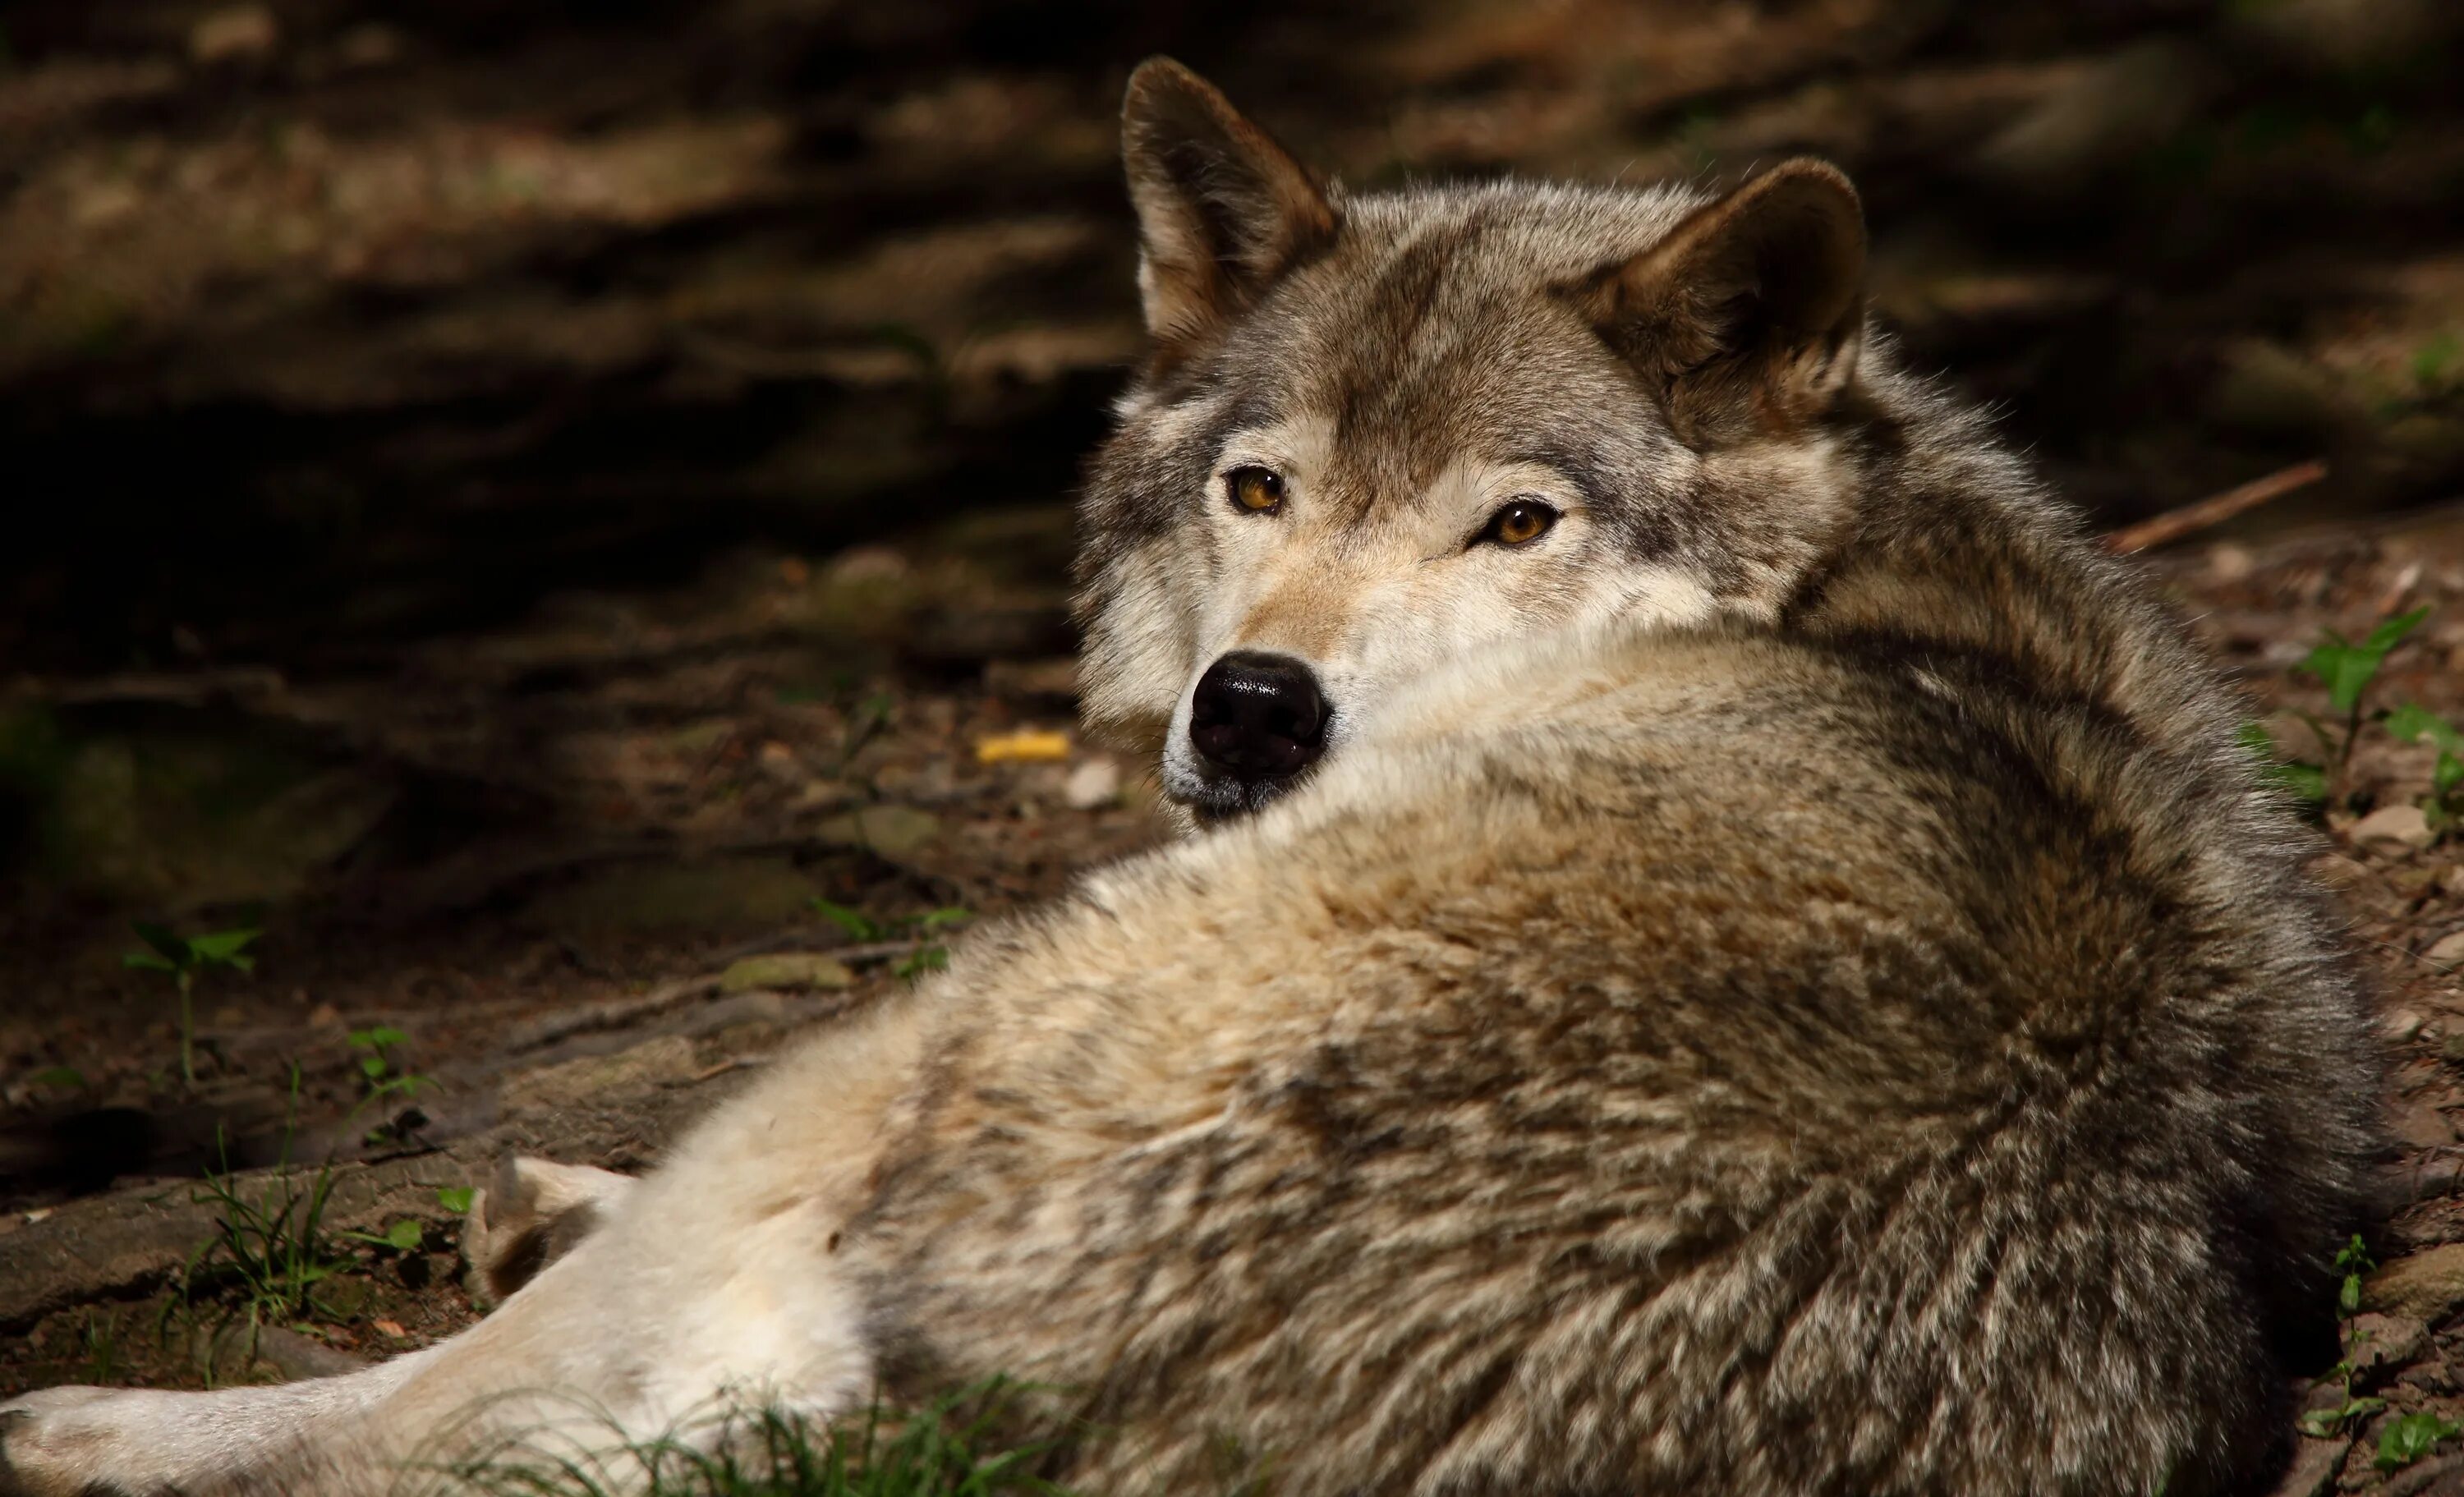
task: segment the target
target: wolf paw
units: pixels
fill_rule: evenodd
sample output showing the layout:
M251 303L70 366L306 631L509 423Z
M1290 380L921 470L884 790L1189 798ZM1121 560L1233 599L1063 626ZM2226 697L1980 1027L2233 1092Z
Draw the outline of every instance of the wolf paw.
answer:
M125 1490L110 1480L126 1438L108 1406L120 1396L112 1390L90 1387L59 1387L29 1394L0 1407L0 1497L72 1497L86 1492L105 1493Z
M591 1167L565 1165L532 1156L507 1156L501 1161L493 1184L474 1192L463 1234L463 1251L471 1266L468 1288L474 1300L484 1305L502 1301L568 1251L619 1207L636 1182L632 1178Z

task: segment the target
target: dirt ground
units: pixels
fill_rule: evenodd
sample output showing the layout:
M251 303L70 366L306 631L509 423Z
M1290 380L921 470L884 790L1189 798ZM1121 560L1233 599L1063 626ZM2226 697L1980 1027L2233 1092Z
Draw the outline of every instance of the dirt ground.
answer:
M2324 705L2298 663L2321 634L2429 606L2372 697L2464 713L2464 104L2454 8L2396 0L1980 6L1853 0L1796 5L1088 6L1070 23L985 2L428 6L28 1L0 17L0 443L11 536L0 575L0 1393L64 1379L159 1383L296 1375L420 1344L468 1322L454 1206L507 1149L632 1169L803 1028L905 981L976 918L1022 907L1160 831L1140 769L1075 737L1066 601L1069 486L1137 338L1109 115L1131 62L1171 49L1353 183L1458 171L1726 179L1795 149L1840 159L1867 192L1877 304L1919 365L1948 370L2101 522L2117 525L2314 457L2330 476L2152 558L2288 751L2316 758L2294 709ZM2464 1440L2381 1473L2380 1439L2407 1412L2464 1417L2464 840L2372 816L2429 793L2431 753L2369 730L2335 790L2320 868L2346 898L2384 998L2395 1136L2351 1375L2313 1398L2385 1398L2303 1444L2291 1489L2464 1490ZM181 1298L184 1266L234 1215L204 1183L227 1166L251 1203L284 1158L303 1190L329 1162L338 1272L254 1347L215 1332L234 1289ZM173 980L125 963L144 921L189 936L253 929L252 967L196 978L192 1082L184 1078Z

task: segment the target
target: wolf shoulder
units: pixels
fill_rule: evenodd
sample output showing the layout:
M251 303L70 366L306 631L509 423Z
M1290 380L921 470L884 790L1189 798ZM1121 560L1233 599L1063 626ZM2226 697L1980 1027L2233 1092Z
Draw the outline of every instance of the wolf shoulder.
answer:
M2099 704L2038 693L1954 651L1889 650L1713 627L1538 635L1458 660L1397 700L1302 792L1245 823L1097 873L1013 956L1058 970L1117 944L1120 962L1151 974L1193 949L1221 968L1326 974L1331 985L1423 948L1477 953L1488 968L1541 978L1602 962L1670 996L1708 986L1749 1007L1807 1002L1808 974L1831 974L1838 1005L1862 1004L1869 1020L1957 986L1940 1017L1963 1029L2127 1001L2132 980L2179 990L2174 975L2131 965L2149 950L2185 952L2177 912L2257 900L2235 919L2202 928L2198 957L2258 963L2321 936L2288 851L2299 843L2236 765L2151 737Z

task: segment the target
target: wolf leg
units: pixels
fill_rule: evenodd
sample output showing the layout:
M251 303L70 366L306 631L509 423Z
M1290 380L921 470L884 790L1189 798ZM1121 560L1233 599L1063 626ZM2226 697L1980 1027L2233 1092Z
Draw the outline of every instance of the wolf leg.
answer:
M305 1428L342 1422L407 1381L442 1346L405 1355L354 1374L265 1388L235 1388L210 1394L69 1387L41 1390L0 1407L0 1493L32 1497L76 1497L86 1492L129 1493L184 1492L253 1467L271 1450L289 1447Z
M505 1156L491 1185L474 1190L462 1233L462 1251L472 1267L467 1286L474 1301L486 1308L502 1302L616 1214L638 1182L633 1178L591 1167L561 1164L534 1156Z
M273 1388L193 1393L55 1388L0 1408L0 1493L202 1493L245 1484L249 1489L314 1490L326 1497L387 1490L404 1467L432 1469L523 1447L605 1465L609 1490L639 1482L621 1452L644 1440L715 1438L717 1418L755 1405L825 1420L868 1398L874 1376L861 1306L834 1259L836 1238L878 1156L882 1116L912 1077L923 1045L922 1003L910 999L824 1036L711 1119L658 1173L591 1199L617 1200L609 1219L510 1297L498 1311L451 1340L356 1374Z

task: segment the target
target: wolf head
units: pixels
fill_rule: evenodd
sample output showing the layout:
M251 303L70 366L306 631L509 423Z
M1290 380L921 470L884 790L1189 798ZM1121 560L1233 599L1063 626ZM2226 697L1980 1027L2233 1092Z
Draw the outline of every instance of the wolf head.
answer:
M1125 161L1140 235L1139 282L1152 350L1089 474L1080 568L1084 697L1089 721L1160 756L1164 791L1202 822L1259 807L1362 731L1397 689L1468 649L1527 630L1617 622L1689 624L1727 615L1770 619L1847 517L1863 323L1863 226L1853 187L1829 165L1792 160L1718 199L1679 187L1626 190L1500 183L1352 195L1306 168L1195 74L1158 58L1133 75L1124 110Z

